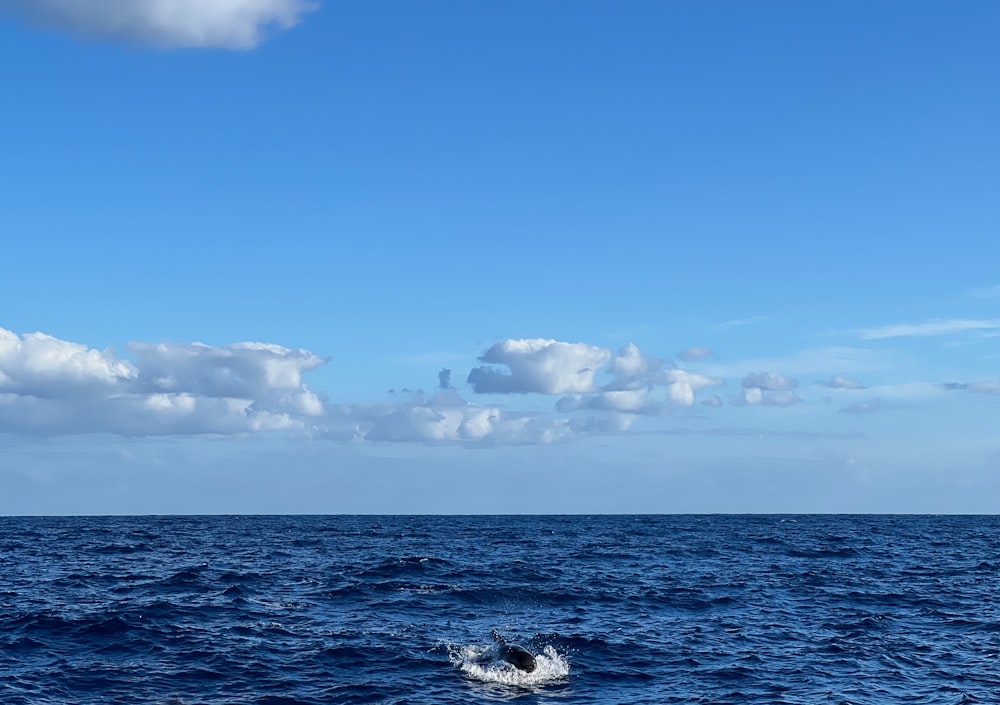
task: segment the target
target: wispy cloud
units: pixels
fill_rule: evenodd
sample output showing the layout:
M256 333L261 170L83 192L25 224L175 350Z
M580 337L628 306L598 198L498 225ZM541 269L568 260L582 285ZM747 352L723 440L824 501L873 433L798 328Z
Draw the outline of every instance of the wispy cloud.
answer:
M299 23L304 14L317 8L317 3L304 0L0 0L0 14L38 26L66 32L87 39L116 41L162 48L203 48L252 49L261 43L269 29L288 29Z
M968 291L967 294L970 298L979 299L1000 299L1000 285L995 285L991 286L981 287Z
M722 363L707 360L699 365L699 370L713 376L728 378L745 376L748 370L761 369L780 369L786 374L795 376L820 375L827 377L836 371L842 374L857 374L875 372L894 368L898 364L888 352L860 347L838 346L829 346L803 350L784 356L738 359Z
M873 413L877 411L881 408L881 401L878 397L867 402L853 404L840 409L840 413L846 413L858 415Z
M770 319L770 316L762 315L758 315L746 318L731 320L716 324L713 328L720 329L728 329L746 326L766 321Z
M940 385L942 388L949 391L962 390L977 393L996 395L1000 395L1000 383L988 382L958 383L953 382Z
M936 320L913 324L908 323L888 325L879 327L858 329L854 331L859 338L867 340L872 340L902 337L921 337L938 336L977 331L1000 331L1000 319L951 319L949 320Z
M714 352L711 348L705 347L692 347L682 350L678 355L681 360L690 362L691 361L699 361L713 356Z

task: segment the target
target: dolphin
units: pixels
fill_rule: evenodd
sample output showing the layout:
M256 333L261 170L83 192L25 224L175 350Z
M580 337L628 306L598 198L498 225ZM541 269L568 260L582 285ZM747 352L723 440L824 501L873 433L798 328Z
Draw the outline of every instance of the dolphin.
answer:
M491 634L496 645L488 650L480 660L485 661L502 661L510 664L518 669L530 673L536 669L536 659L529 651L518 645L507 644L505 640L495 629Z

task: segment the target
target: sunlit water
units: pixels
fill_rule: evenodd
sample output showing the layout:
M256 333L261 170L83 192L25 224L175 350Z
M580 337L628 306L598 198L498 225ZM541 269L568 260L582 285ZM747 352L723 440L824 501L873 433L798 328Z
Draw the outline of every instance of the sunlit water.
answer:
M989 517L670 516L666 517L304 517L0 518L0 701L5 705L112 703L208 704L557 702L562 703L1000 703L1000 519ZM536 654L538 667L528 674L501 662L480 663L494 628Z

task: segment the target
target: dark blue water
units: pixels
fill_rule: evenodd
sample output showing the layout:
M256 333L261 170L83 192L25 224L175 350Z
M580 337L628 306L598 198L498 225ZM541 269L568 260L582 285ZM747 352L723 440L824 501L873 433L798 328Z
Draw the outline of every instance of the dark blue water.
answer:
M667 516L663 517L280 517L0 518L0 701L5 705L112 703L208 704L557 702L565 703L1000 703L1000 517ZM539 667L529 675L502 663L473 663L490 643L493 628L539 655Z

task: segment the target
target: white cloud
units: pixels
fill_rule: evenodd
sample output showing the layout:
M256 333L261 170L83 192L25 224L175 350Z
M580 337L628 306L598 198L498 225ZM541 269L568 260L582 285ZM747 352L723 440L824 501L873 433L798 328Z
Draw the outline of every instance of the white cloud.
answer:
M718 395L713 395L703 401L702 404L709 407L719 407L723 406L723 402L722 398Z
M237 434L264 431L291 431L304 429L306 424L286 413L257 409L247 400L204 397L187 394L128 394L57 399L15 394L0 394L0 431L45 436L105 433L127 436Z
M110 351L101 351L39 333L19 335L0 327L0 431L45 435L104 433L127 435L227 434L308 428L307 419L324 415L323 401L302 382L302 374L326 362L311 352L258 343L240 343L224 346L131 343L126 348L134 357L134 361L122 360Z
M826 381L825 386L836 389L861 390L865 389L865 386L858 380L853 378L849 378L842 375L833 375Z
M32 333L21 336L0 327L0 391L44 397L65 397L98 389L112 391L122 388L137 377L137 371L130 363L120 360L110 351L103 352L40 333Z
M260 343L238 343L222 347L198 343L184 344L163 343L157 344L131 343L125 348L134 356L139 373L137 383L146 389L173 393L188 392L209 396L253 399L274 405L290 407L300 413L321 414L319 399L303 384L302 375L325 364L326 360L308 351Z
M618 356L615 357L608 371L611 374L622 376L635 376L640 375L648 371L650 367L649 362L634 343L630 343L620 349Z
M508 366L510 373L491 367L481 366L470 371L467 380L476 393L526 393L531 392L549 394L583 393L594 390L594 377L596 370L611 361L611 353L608 349L593 346L583 343L571 343L542 339L508 339L492 345L479 359L483 362Z
M777 406L786 407L797 403L802 400L790 390L796 389L798 384L796 380L782 375L772 370L766 373L750 373L744 379L742 384L744 391L743 400L746 404L753 405Z
M0 13L39 26L63 31L89 39L118 41L164 48L205 48L252 49L262 42L268 29L288 29L299 23L304 14L317 8L317 3L304 0L0 0Z
M695 395L698 390L706 388L719 386L723 385L723 380L681 370L671 370L666 373L668 396L669 400L678 405L690 407L695 403Z
M665 386L667 390L666 401L676 405L690 407L695 403L696 392L704 388L723 385L723 380L674 368L671 362L663 359L644 355L635 344L631 343L623 347L606 372L615 377L597 391L591 393L570 395L559 400L556 407L562 414L585 409L610 411L628 414L653 416L664 414L665 405L650 398L655 387Z
M557 404L557 409L563 413L567 413L584 409L623 412L652 415L658 413L662 405L657 404L649 400L649 389L645 388L621 390L609 390L587 395L572 395L561 398Z
M871 328L859 329L854 332L862 339L871 340L899 337L921 337L936 336L975 331L1000 331L1000 319L971 320L967 319L953 319L951 320L937 320L914 324L897 324Z
M782 375L773 370L766 373L750 373L743 379L743 388L757 388L767 391L781 391L793 389L797 387L797 380Z
M650 386L594 392L594 371L610 362L611 351L586 345L534 340L504 341L483 355L484 362L507 362L512 372L502 380L504 390L576 394L575 410L589 409L607 413L569 418L543 414L530 414L468 403L453 389L440 389L430 397L414 392L407 400L388 403L331 406L305 384L304 376L327 361L310 351L254 342L225 345L132 342L125 347L130 359L39 333L20 336L0 327L0 432L46 436L103 433L127 436L233 434L280 431L353 442L417 442L480 445L548 444L598 433L615 433L627 430L639 415L663 406L649 400ZM630 362L620 370L653 375L663 364L634 350L624 351ZM677 377L676 383L698 386L701 376Z
M606 417L565 418L507 412L497 407L468 404L454 396L446 400L437 395L429 400L386 404L355 404L331 408L326 420L327 426L320 434L331 439L383 443L413 442L436 444L457 444L477 446L549 444L563 442L587 435L626 431L635 416L611 412Z

